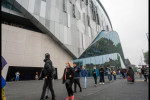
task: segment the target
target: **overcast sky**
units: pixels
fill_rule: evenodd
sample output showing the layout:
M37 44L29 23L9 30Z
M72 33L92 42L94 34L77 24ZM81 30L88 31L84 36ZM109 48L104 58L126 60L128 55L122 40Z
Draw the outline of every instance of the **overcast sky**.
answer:
M142 52L142 48L144 52L147 51L148 51L148 41L146 35L147 32L148 34L148 0L100 0L108 14L112 23L113 29L118 32L122 46L125 58L129 58L130 62L133 64L137 65L140 63L141 57L142 56L143 58Z

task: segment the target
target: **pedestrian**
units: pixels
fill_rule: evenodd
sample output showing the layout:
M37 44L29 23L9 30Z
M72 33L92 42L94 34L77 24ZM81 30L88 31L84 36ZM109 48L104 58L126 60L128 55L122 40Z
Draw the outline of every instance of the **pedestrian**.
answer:
M87 71L84 66L82 66L81 75L83 81L84 87L85 90L86 88L86 82L88 74Z
M112 81L112 72L110 68L109 68L107 72L108 74L107 73L108 77L108 80L111 81Z
M115 81L116 79L116 73L114 69L112 72L112 74L114 78Z
M16 77L15 81L19 81L19 78L20 74L18 70L15 74L16 76Z
M104 79L104 70L102 66L101 66L99 70L100 79L100 83L98 84L104 84L105 80Z
M134 72L132 68L130 66L127 73L127 81L130 77L132 83L133 81L134 83Z
M140 68L138 69L139 77L142 78L142 73Z
M55 100L55 95L53 87L53 80L54 76L53 73L54 75L54 70L52 62L50 59L50 55L51 54L47 53L46 52L44 61L45 63L43 71L43 77L45 78L44 82L43 89L41 97L41 100L44 100L45 93L46 91L46 89L48 86L51 92L52 98L52 100Z
M77 66L76 63L73 63L74 71L74 93L76 93L76 88L77 84L80 89L80 92L82 92L82 90L80 82L80 74L81 70L80 67Z
M66 100L71 100L69 99L74 100L74 96L72 88L72 85L74 81L74 70L71 66L69 62L66 63L66 68L64 69L63 80L63 85L65 83L68 94L68 98L67 96Z
M96 68L96 66L94 66L91 72L91 76L95 77L94 78L95 84L96 87L97 85L97 77L99 76L99 72Z
M121 77L125 79L124 71L125 70L121 69L121 74L123 76Z
M137 68L136 70L137 76L139 73L137 72L139 72Z
M38 80L38 72L36 72L35 79L36 80Z
M143 75L145 79L144 81L147 81L148 77L148 68L147 70L146 66L142 66L142 69L141 70Z
M119 68L118 72L118 76L119 75L121 79L122 77L121 72Z
M124 77L127 78L127 69L125 69L124 72Z
M40 76L39 74L39 79L38 80L44 79L45 81L44 74L44 67L41 71ZM49 87L47 85L46 92L44 98L44 99L48 99L49 97L48 98L49 91ZM53 79L53 85L54 83L54 77ZM54 89L54 84L53 87Z

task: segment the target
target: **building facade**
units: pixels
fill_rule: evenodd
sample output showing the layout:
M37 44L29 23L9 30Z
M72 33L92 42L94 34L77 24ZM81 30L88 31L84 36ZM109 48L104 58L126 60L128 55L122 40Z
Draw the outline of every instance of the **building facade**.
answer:
M80 59L84 57L89 57L100 56L98 55L91 56L84 53L89 51L88 50L95 42L98 36L102 35L104 31L110 34L118 34L113 31L112 25L108 15L103 6L99 0L2 0L2 23L3 21L2 28L2 54L8 63L5 68L3 72L4 77L7 77L10 67L19 67L17 68L30 67L36 68L40 67L42 68L44 63L43 61L45 53L49 52L51 54L51 58L53 62L53 64L57 69L58 80L62 77L63 70L65 67L65 62L70 61L72 64L73 60ZM102 55L114 53L120 57L122 62L124 62L123 52L115 51L113 52L108 52L104 54L99 54ZM118 35L115 35L117 40L116 41L120 41ZM104 47L99 47L102 48Z

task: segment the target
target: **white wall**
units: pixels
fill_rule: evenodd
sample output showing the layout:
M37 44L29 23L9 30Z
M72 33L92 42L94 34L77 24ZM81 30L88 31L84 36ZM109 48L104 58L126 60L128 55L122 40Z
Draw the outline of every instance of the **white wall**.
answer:
M65 66L65 62L69 61L69 62L73 63L73 58L63 49L51 38L48 35L32 31L25 29L20 28L8 25L2 24L2 55L5 59L7 62L7 64L2 71L2 74L5 79L7 74L8 68L8 66L18 66L37 67L42 67L44 66L44 62L43 61L45 53L50 53L52 62L53 62L54 67L56 67L58 72L58 78L60 79L62 76Z

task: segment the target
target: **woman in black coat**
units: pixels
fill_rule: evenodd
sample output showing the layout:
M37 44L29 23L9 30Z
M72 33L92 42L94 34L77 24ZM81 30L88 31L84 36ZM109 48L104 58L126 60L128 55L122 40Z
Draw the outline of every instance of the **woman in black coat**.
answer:
M66 67L64 71L63 78L63 85L65 83L68 94L68 98L65 99L67 100L71 100L69 99L74 100L74 96L73 92L72 85L74 81L73 78L74 80L74 71L72 67L71 67L69 62L67 62L66 65Z

